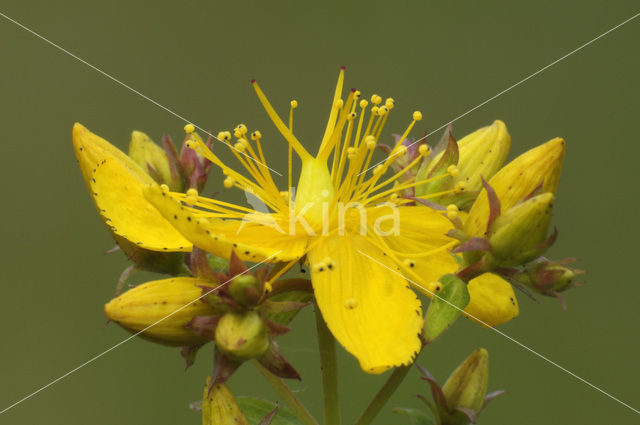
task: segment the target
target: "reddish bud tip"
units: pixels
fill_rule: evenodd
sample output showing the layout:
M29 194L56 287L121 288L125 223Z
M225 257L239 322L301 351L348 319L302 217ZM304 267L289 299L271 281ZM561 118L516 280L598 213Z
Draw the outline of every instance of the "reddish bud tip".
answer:
M346 71L346 67L345 66L341 66L340 69L344 71L345 69Z
M351 92L356 92L357 90L355 88L351 88Z
M251 84L255 84L256 80L254 79L252 79L251 82Z

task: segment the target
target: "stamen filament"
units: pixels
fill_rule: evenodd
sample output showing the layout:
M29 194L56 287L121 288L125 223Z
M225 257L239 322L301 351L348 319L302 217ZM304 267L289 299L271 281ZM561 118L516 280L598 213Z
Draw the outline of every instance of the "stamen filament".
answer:
M282 135L297 153L303 162L313 158L293 134L282 121L255 80L252 83L257 95L265 110Z

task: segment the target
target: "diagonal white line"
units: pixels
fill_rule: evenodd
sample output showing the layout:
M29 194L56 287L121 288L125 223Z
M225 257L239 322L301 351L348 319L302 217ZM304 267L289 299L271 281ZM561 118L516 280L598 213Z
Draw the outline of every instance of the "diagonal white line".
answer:
M640 414L640 411L605 391L583 378L579 376L545 356L541 354L501 331L491 326L474 316L465 312L466 315L494 331L533 354L570 375L587 385L603 394L638 414ZM433 296L445 302L451 306L462 312L463 310L436 294L428 290L414 281L401 274L363 252L362 250L358 250L358 252L375 262L407 280L416 286L429 293Z
M186 124L191 123L194 127L216 140L226 145L223 141L203 128L194 124L189 120L144 94L88 62L31 29L1 12L0 16L39 38L45 42L82 63L90 68L134 93L181 120ZM237 149L231 145L230 148L245 156L250 160L260 164L281 177L282 174L256 159Z
M0 414L1 415L11 409L65 378L87 365L102 357L108 353L136 337L161 322L177 313L185 308L195 301L199 300L217 290L232 280L231 278L218 286L186 304L164 317L127 338L88 360L55 379L42 387L19 400L10 405L1 411ZM271 258L279 254L282 251L279 251L274 254L252 266L240 274L246 273L256 267L266 262Z
M412 143L408 147L412 146L422 141L426 138L443 129L452 123L462 118L518 86L539 74L577 52L588 46L596 41L621 27L639 16L640 16L640 12L636 14L608 30L557 59L503 90L474 107L461 114ZM360 173L359 175L363 174L379 165L388 159L385 159L376 163ZM391 157L396 156L398 152L391 154Z

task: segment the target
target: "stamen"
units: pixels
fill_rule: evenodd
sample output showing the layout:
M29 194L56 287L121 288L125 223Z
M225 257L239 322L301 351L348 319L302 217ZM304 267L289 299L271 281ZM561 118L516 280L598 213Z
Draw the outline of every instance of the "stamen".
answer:
M293 134L285 125L280 118L254 79L252 83L258 97L264 108L274 124L303 161L304 162L313 158Z
M459 209L458 208L455 204L451 204L447 206L447 217L452 220L456 219L458 216Z
M195 131L195 127L193 124L189 123L185 125L184 128L185 133L190 134L194 132Z
M419 154L424 157L430 155L431 151L430 147L428 145L424 144L423 144L419 146Z

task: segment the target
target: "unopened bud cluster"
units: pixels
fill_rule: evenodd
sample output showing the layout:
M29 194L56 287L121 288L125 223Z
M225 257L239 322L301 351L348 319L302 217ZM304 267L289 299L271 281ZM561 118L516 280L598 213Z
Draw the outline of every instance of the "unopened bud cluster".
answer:
M453 252L459 255L461 264L458 276L468 281L488 273L496 273L539 294L553 296L566 289L575 286L574 277L582 272L565 266L563 262L551 262L541 257L556 239L557 232L549 230L552 210L559 181L565 149L565 141L557 138L530 150L504 166L510 148L511 138L504 123L498 120L491 125L480 129L457 141L453 138L450 125L434 150L425 144L405 141L407 153L393 165L399 170L409 167L405 172L406 178L415 178L417 183L410 193L405 190L401 195L414 201L443 211L456 227L448 234L461 242ZM419 152L424 152L423 160L416 162Z

